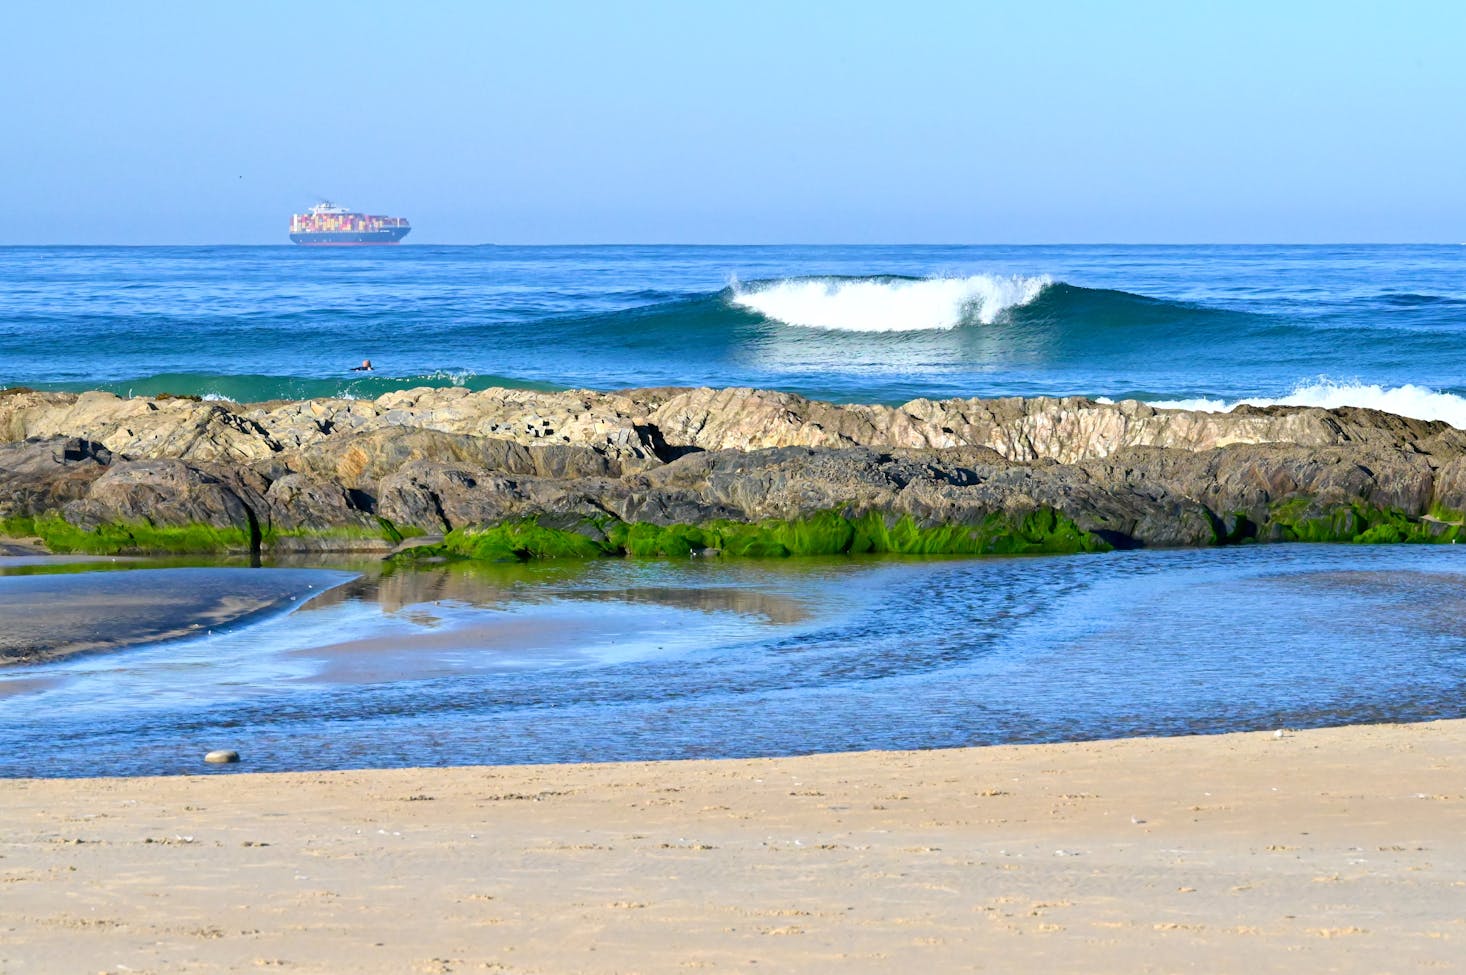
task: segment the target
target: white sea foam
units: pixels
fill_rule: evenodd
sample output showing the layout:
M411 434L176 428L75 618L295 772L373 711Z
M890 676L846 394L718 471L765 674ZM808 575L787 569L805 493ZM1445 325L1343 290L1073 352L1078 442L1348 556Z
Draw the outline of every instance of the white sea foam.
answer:
M992 324L1003 311L1030 303L1053 281L1047 276L1019 276L975 275L914 280L870 279L792 279L756 285L733 284L733 303L788 325L835 330L870 332L952 329L965 323Z
M1374 409L1422 420L1442 420L1458 428L1466 429L1466 397L1440 392L1411 384L1389 388L1380 386L1321 380L1315 383L1300 386L1286 396L1274 399L1257 398L1229 402L1218 399L1197 399L1162 401L1150 401L1154 407L1194 410L1209 412L1224 412L1242 404L1257 406L1282 405L1334 408L1348 406Z
M469 380L476 377L475 373L465 369L440 369L422 376L419 378L429 381L448 381L451 385L460 387L466 386Z

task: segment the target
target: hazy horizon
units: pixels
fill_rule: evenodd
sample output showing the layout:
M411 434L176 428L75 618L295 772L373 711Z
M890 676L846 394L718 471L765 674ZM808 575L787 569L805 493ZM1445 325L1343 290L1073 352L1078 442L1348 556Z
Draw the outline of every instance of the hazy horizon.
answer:
M1237 4L1213 10L1142 1L1106 6L1056 2L971 9L963 3L847 4L835 17L816 5L543 4L532 9L446 2L411 11L393 4L263 2L243 8L156 1L129 7L82 1L63 8L24 7L5 13L13 48L0 72L11 92L11 150L0 162L0 244L284 245L289 215L327 197L364 212L406 216L415 228L405 244L593 245L602 244L1081 244L1456 243L1466 237L1466 205L1458 192L1466 79L1454 40L1466 34L1466 9L1429 2L1397 14L1373 4Z
M705 248L857 249L910 248L1070 249L1075 248L1159 249L1172 248L1285 248L1314 249L1361 247L1466 247L1466 242L1448 241L1151 241L1002 241L968 242L898 241L857 243L841 242L820 243L801 241L779 242L708 241L681 243L666 241L594 241L519 242L511 241L445 242L407 239L387 247L428 247L528 249ZM0 248L24 249L69 248L195 248L202 249L228 247L297 249L295 245L288 240L250 243L226 241L179 243L82 243L66 242L44 243L0 242ZM368 245L368 251L377 252L380 248ZM360 245L340 245L334 250Z

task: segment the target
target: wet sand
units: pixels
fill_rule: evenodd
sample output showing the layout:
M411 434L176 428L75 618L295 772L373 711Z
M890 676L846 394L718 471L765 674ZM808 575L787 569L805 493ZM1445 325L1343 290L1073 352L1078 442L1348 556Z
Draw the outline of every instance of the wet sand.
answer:
M431 677L451 677L464 672L469 666L460 660L439 660L439 654L471 653L477 667L491 667L496 659L521 660L526 648L536 648L538 667L557 659L568 662L576 660L575 647L604 637L607 628L604 621L592 619L568 619L553 613L522 619L500 619L474 625L459 625L440 630L431 629L436 619L412 633L393 633L286 651L288 656L317 662L317 671L309 680L324 684L363 684L399 680L419 680Z
M249 775L247 763L216 774L162 779L0 780L0 970L8 972L452 972L909 971L1094 972L1199 971L1458 971L1466 954L1466 721L1314 731L759 760Z
M0 579L0 664L38 663L86 653L95 653L196 635L245 622L294 605L350 578L346 573L301 569L193 568L146 569L129 567L126 571L7 576ZM72 560L14 558L0 559L0 567L68 562Z
M48 557L49 553L39 538L2 538L0 542L0 560L34 560Z

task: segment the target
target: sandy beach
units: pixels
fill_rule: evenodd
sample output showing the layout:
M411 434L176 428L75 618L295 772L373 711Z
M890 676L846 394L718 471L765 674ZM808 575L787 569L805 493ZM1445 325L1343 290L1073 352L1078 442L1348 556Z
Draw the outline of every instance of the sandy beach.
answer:
M1466 917L1466 721L1294 732L754 760L249 775L247 763L198 777L0 781L1 970L8 972L664 972L702 970L887 972L898 966L924 971L1461 971Z

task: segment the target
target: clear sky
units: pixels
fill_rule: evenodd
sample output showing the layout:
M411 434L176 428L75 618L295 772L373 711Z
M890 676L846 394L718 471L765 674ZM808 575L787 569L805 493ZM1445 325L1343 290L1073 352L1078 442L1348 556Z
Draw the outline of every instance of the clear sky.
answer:
M188 2L6 0L0 7L0 125L0 243L284 243L289 214L327 197L363 210L409 217L415 243L902 243L1466 241L1466 4L1437 2L979 2L616 2Z

